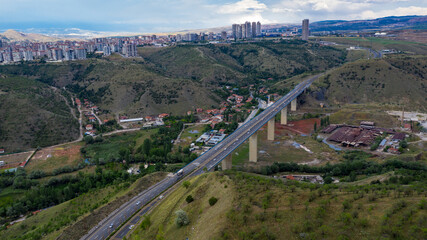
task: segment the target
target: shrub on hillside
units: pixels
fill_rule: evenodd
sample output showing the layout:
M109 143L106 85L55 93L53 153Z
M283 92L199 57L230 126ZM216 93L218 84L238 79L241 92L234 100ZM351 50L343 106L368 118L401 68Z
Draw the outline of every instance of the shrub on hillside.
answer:
M193 199L192 195L188 195L186 198L186 202L189 203L193 202L194 201L194 197Z
M209 200L209 202L210 206L211 206L215 205L218 200L217 198L213 197L212 196Z
M183 210L179 210L175 212L176 216L176 220L175 221L178 227L184 226L189 224L189 221L187 213Z

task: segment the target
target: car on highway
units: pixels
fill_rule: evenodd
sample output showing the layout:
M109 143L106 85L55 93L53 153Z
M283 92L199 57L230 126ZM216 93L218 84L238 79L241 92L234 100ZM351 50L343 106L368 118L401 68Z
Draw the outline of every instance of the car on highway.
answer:
M164 198L164 195L160 195L159 198L160 200Z
M130 225L129 227L130 231L134 226L135 225Z
M138 201L137 200L136 205L139 205L140 203L140 201Z
M111 223L109 226L109 228L113 228L114 224L115 223Z

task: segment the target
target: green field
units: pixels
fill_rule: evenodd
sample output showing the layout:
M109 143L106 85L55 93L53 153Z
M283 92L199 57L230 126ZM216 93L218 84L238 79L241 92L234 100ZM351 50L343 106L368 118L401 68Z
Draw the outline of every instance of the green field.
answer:
M143 141L148 138L153 134L157 132L157 129L151 129L149 130L143 130L136 132L125 133L117 134L111 136L105 137L103 142L97 143L92 144L85 146L86 156L92 160L97 161L108 161L113 159L117 159L120 157L119 152L121 149L125 149L131 147L135 149L142 145Z
M200 124L202 125L187 126L182 133L181 137L180 138L180 142L174 145L174 148L180 147L184 148L185 147L189 147L192 142L194 141L204 133L203 131L206 125L204 124ZM197 133L196 133L192 131L197 131Z
M372 105L366 104L350 104L344 106L336 112L330 115L330 122L333 124L345 124L354 125L358 126L361 121L371 121L375 122L377 126L382 127L389 128L393 128L400 125L398 119L386 113L384 110L388 108L384 106L380 106L373 104Z

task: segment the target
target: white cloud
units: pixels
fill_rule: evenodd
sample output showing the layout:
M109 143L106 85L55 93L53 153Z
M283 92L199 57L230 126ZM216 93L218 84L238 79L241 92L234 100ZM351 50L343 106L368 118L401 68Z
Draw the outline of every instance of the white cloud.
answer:
M367 7L371 6L371 3L363 1L359 1L357 2L349 0L286 0L279 3L277 9L294 9L306 11L316 11L335 12L351 10L354 11L362 9L366 9Z
M297 9L285 8L281 7L283 8L273 8L270 10L274 13L286 13L299 12L303 11L301 9Z
M258 2L260 1L254 0L242 0L237 2L223 5L217 10L218 13L223 14L239 14L246 13L261 12L267 10L267 6L263 3Z

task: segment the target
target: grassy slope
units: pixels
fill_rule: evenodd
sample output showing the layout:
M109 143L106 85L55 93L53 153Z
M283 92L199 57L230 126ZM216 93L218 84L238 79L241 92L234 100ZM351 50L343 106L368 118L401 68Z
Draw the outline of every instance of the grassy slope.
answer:
M39 82L22 77L10 77L0 78L0 114L1 118L0 125L0 147L5 148L7 152L12 152L25 149L51 145L76 139L78 136L78 122L71 116L69 108L64 101L61 96L46 85Z
M285 41L278 43L274 43L270 41L248 44L215 45L193 46L181 46L159 49L161 50L140 49L141 55L150 63L154 64L153 68L159 71L167 72L170 76L184 77L200 81L215 84L219 82L226 83L234 83L246 85L246 81L256 81L262 78L272 77L276 80L286 78L305 71L322 71L344 61L346 53L335 48L325 47L314 44L308 44L298 41Z
M427 57L412 58L406 57L391 57L391 58L372 60L361 60L353 63L349 63L332 71L327 75L319 79L314 85L311 95L321 101L325 100L332 106L336 106L341 104L364 103L376 103L390 105L399 108L399 105L404 104L407 108L412 110L427 111L427 82L425 77L427 74Z
M44 210L20 223L14 225L4 231L0 232L0 239L29 239L34 236L45 233L44 239L57 239L61 234L61 239L78 239L78 235L82 233L83 226L88 229L98 222L106 215L112 211L125 201L156 182L162 179L166 173L154 173L138 180L129 187L124 185L107 187L102 189L98 189L86 194L80 196L74 199Z
M215 175L211 174L198 177L191 180L191 184L188 189L182 186L175 190L171 196L167 197L154 211L150 216L152 226L145 231L139 228L136 231L132 239L154 239L160 230L164 232L164 239L184 239L188 237L190 239L211 239L219 234L224 225L224 219L226 219L226 212L231 205L234 197L234 192L227 177L220 179ZM175 212L180 209L185 210L189 217L191 224L185 227L178 228L175 223ZM218 203L211 207L207 200L211 197L219 197ZM195 200L189 204L184 200L188 195L192 195Z
M388 238L403 239L420 239L426 237L425 232L427 213L426 209L421 209L418 204L421 200L425 198L424 193L407 195L391 190L385 192L366 186L367 191L351 191L351 187L335 190L309 184L302 184L284 183L280 181L238 173L229 173L224 176L219 172L193 179L192 184L187 191L182 186L150 213L151 225L144 231L139 225L130 239L154 239L158 236L164 236L164 239L233 239L302 239L371 239ZM174 222L174 212L179 209L183 209L188 213L190 221L188 226L178 228ZM186 204L185 199L190 192L194 196L197 191L208 193L195 197L194 203ZM212 194L220 200L210 208L206 201Z

